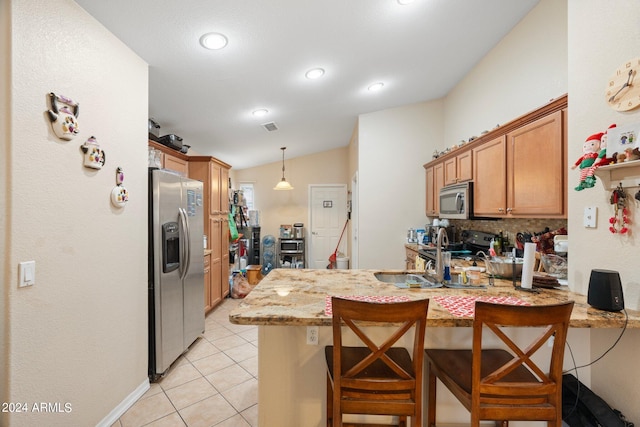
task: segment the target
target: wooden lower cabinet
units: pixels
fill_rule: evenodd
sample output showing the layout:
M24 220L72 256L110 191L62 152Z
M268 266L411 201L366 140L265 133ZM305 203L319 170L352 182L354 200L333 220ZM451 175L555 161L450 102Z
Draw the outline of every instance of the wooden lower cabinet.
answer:
M220 275L221 279L221 293L222 299L229 295L230 290L229 279L230 266L229 261L229 222L228 217L222 219L221 226L221 236L223 236L221 243L221 271Z
M417 251L405 246L406 257L405 261L406 263L406 270L415 270L416 268L416 258L418 257L418 253Z
M204 256L204 299L205 313L212 308L211 301L211 275L210 271L211 257L209 253Z
M209 310L222 301L229 293L229 233L228 214L229 210L228 189L228 179L230 166L210 156L191 156L189 163L190 177L204 182L203 204L206 208L204 231L208 238L208 244L211 251L211 273L209 292Z

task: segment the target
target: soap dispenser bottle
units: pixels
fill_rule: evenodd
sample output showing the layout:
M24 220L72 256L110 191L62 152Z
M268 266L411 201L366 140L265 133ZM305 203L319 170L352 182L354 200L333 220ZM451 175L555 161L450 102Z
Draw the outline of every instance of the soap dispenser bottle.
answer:
M444 283L451 283L451 274L450 270L451 262L451 253L449 252L443 252L442 255L443 265L444 269L443 274L443 279Z

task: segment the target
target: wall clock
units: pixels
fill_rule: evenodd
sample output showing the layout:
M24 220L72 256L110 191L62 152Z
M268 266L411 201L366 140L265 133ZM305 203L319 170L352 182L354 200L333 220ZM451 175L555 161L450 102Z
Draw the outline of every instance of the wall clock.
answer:
M640 57L626 61L617 68L608 80L607 86L605 92L605 99L608 105L613 109L617 111L628 111L640 106L640 77L637 76L640 69Z

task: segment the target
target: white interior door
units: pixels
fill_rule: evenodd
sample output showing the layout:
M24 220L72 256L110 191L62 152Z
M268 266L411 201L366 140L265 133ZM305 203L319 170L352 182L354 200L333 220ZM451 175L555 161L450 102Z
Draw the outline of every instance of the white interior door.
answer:
M347 186L343 184L332 184L322 185L310 185L309 208L310 217L309 221L310 225L309 232L310 241L308 246L309 268L322 269L326 268L329 263L329 257L335 251L347 218ZM347 231L341 241L337 252L347 253Z

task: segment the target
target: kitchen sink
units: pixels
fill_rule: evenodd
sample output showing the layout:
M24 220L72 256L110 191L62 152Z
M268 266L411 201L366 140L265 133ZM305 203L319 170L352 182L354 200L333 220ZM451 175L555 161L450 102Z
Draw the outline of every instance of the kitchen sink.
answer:
M452 282L443 284L441 283L436 283L434 279L417 274L401 272L379 272L374 274L377 280L382 282L395 284L398 288L413 288L432 289L445 287L452 289L484 289L488 286L485 284L462 284L456 273L452 274Z
M395 273L379 272L374 274L377 280L382 282L395 284L397 287L404 288L439 288L443 286L442 284L435 283L420 275L411 273L401 273L403 272Z

